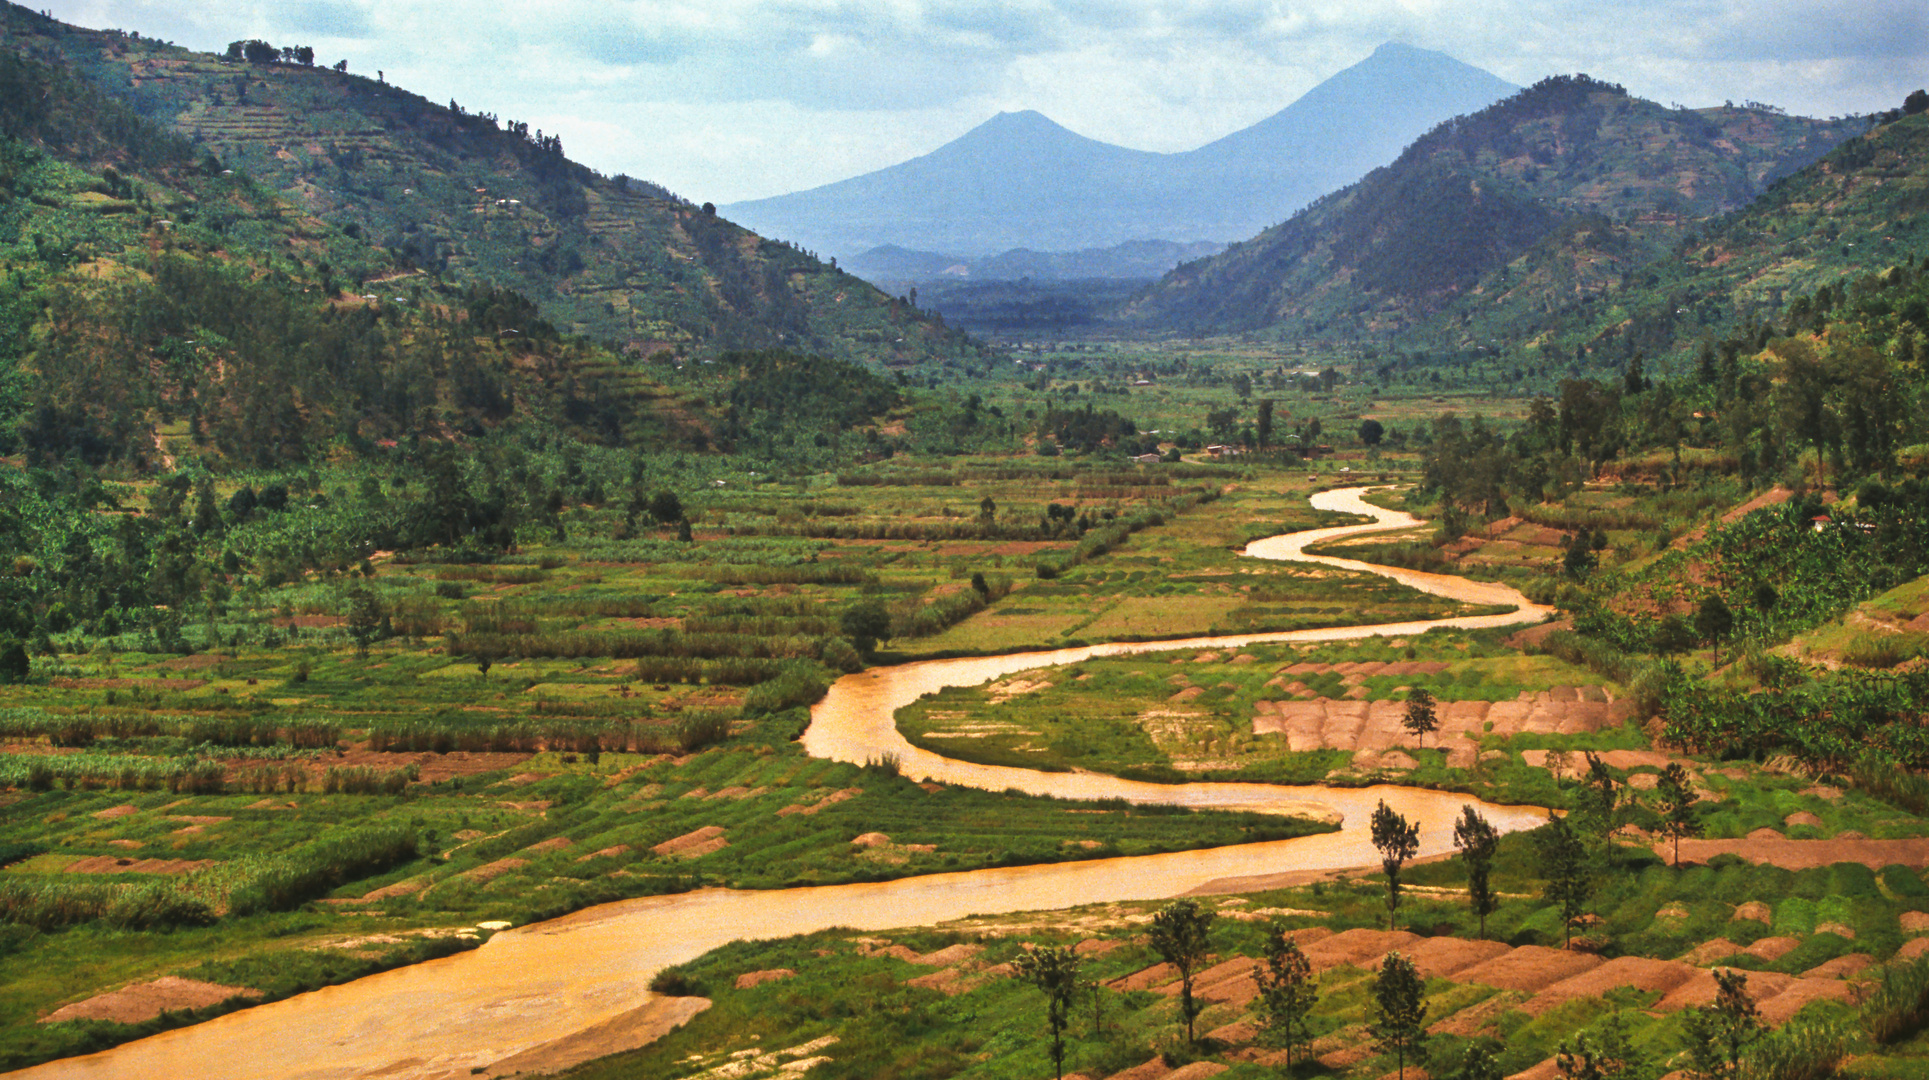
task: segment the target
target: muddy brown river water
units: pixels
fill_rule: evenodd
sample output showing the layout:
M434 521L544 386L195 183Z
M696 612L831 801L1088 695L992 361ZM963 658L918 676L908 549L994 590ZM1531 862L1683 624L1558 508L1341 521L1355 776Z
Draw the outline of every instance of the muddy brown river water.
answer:
M1159 855L924 876L884 883L768 891L709 890L602 905L564 918L500 933L478 950L264 1005L84 1057L66 1059L10 1074L15 1077L243 1080L372 1077L423 1080L553 1069L645 1043L676 1017L677 1002L653 998L646 988L654 972L738 939L778 938L833 927L869 930L921 925L962 917L1181 895L1216 879L1361 866L1378 861L1364 824L1379 799L1421 825L1422 856L1451 850L1451 821L1470 800L1461 795L1390 786L1362 789L1207 783L1159 786L1090 773L1046 773L957 762L910 746L894 727L895 710L940 687L975 685L1018 672L1097 656L1421 633L1435 626L1480 627L1536 622L1550 613L1508 587L1305 554L1305 546L1340 537L1419 524L1417 518L1367 505L1359 488L1315 495L1314 506L1371 516L1374 522L1286 535L1254 542L1245 555L1308 561L1381 574L1430 593L1474 603L1515 605L1510 613L1446 620L1086 647L984 658L920 662L866 671L841 679L815 708L802 744L811 755L861 763L895 754L906 775L960 785L1072 797L1121 797L1139 802L1340 816L1341 831L1289 840ZM1476 804L1503 831L1530 827L1546 817L1538 808Z

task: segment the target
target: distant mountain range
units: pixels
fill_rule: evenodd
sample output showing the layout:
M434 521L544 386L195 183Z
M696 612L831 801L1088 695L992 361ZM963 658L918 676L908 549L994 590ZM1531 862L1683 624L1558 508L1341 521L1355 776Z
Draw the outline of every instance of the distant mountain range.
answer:
M841 268L889 291L900 291L898 283L949 279L963 281L1061 281L1094 280L1153 281L1183 262L1217 254L1227 245L1210 240L1184 244L1159 240L1142 240L1101 248L1072 252L1040 252L1020 247L997 255L976 257L913 251L887 244L841 262Z
M1810 165L1848 138L1867 130L1868 119L1819 120L1743 108L1673 109L1630 96L1619 86L1576 75L1548 79L1478 113L1441 125L1406 149L1395 162L1219 255L1178 267L1131 306L1127 321L1170 333L1231 332L1275 328L1281 334L1359 340L1413 332L1454 348L1535 339L1557 311L1599 308L1597 323L1618 321L1613 295L1711 219L1750 204L1776 181Z
M980 257L1016 249L1067 253L1143 240L1228 242L1246 238L1395 157L1406 145L1445 119L1484 108L1519 88L1441 53L1388 43L1265 120L1191 151L1167 154L1129 149L1076 135L1035 111L1001 113L940 149L895 166L810 190L724 206L721 213L751 229L847 260L885 245Z

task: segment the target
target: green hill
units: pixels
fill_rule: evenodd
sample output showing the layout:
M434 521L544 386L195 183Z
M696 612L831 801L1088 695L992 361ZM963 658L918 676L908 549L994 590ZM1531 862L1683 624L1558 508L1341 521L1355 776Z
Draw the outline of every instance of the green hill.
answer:
M0 452L144 470L170 467L179 454L237 467L270 467L344 453L362 457L385 442L470 436L528 422L581 439L640 448L728 448L753 433L770 447L792 427L853 429L898 404L898 393L870 369L833 357L723 352L721 364L638 363L554 326L526 296L484 283L458 284L407 267L402 256L304 211L244 172L231 171L63 68L0 50L0 343ZM775 403L759 399L752 424L741 418L735 402L767 380L773 368L791 372L790 393Z
M1637 354L1686 356L1702 338L1763 320L1786 320L1790 330L1818 327L1828 308L1810 299L1813 293L1929 255L1929 114L1903 115L1898 112L1884 115L1868 132L1849 139L1821 160L1777 182L1751 204L1706 224L1663 257L1641 265L1608 291L1549 315L1533 311L1527 273L1480 297L1470 297L1453 310L1472 338L1519 341L1524 349L1555 359L1586 355L1616 365ZM1585 246L1577 242L1547 253L1573 259Z
M644 355L777 347L898 364L977 352L961 333L786 243L763 239L646 182L605 177L567 159L558 138L528 131L528 125L429 101L378 80L294 61L252 62L198 53L125 32L80 30L8 3L0 8L0 35L7 49L66 71L280 195L295 207L394 254L397 273L436 273L454 282L512 289L535 301L548 321Z
M1257 330L1346 340L1402 333L1444 335L1442 315L1463 316L1502 293L1514 311L1544 313L1616 286L1623 274L1662 255L1704 220L1748 203L1777 179L1821 157L1855 129L1855 121L1813 121L1755 108L1671 109L1629 96L1621 87L1578 76L1548 79L1482 112L1442 124L1410 147L1395 163L1223 254L1178 268L1127 309L1127 318L1143 326L1194 332Z

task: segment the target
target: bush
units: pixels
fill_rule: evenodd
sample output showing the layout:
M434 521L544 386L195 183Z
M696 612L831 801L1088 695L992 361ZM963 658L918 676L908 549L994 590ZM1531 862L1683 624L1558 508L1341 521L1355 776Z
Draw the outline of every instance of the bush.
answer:
M1872 1040L1879 1044L1891 1044L1913 1036L1929 1024L1929 958L1919 958L1911 963L1890 966L1884 970L1882 982L1875 992L1864 1002L1860 1011L1860 1021Z

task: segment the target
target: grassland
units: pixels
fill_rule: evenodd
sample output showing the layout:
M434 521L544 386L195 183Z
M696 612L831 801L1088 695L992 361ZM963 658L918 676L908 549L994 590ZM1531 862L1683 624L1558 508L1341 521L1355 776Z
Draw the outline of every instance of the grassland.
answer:
M1668 1072L1686 1059L1688 1009L1711 961L1746 972L1767 1016L1782 1030L1758 1054L1804 1030L1830 1033L1842 1050L1868 1054L1880 1047L1861 1031L1871 1006L1858 1010L1827 972L1870 972L1869 960L1915 954L1929 893L1916 871L1849 864L1792 872L1734 862L1676 872L1642 850L1622 848L1598 883L1589 935L1616 943L1611 959L1558 950L1563 934L1558 911L1541 899L1534 836L1504 838L1495 866L1502 904L1487 920L1487 943L1477 945L1462 865L1453 860L1408 869L1411 890L1401 920L1419 934L1386 935L1383 883L1377 874L1206 898L1213 922L1198 1045L1179 1038L1174 980L1142 933L1155 904L1109 904L864 935L833 931L775 942L727 946L675 971L667 984L713 998L714 1006L661 1043L573 1071L577 1078L694 1076L727 1061L773 1054L768 1070L789 1059L779 1051L809 1043L824 1075L979 1076L1049 1075L1041 995L1009 975L1009 962L1028 946L1076 945L1089 980L1072 1014L1067 1069L1105 1077L1163 1055L1168 1069L1193 1061L1215 1061L1228 1077L1278 1076L1280 1051L1263 1037L1250 971L1269 924L1282 925L1314 958L1319 997L1313 1013L1310 1075L1376 1078L1394 1070L1395 1060L1372 1049L1366 1031L1371 985L1381 954L1393 948L1419 957L1426 982L1429 1069L1450 1072L1475 1045L1493 1053L1506 1076L1546 1063L1579 1032L1598 1036L1610 1022L1624 1026L1642 1072ZM1908 1075L1915 1053L1905 1041L1897 1057L1858 1057L1850 1075ZM1510 973L1487 961L1508 955L1521 964Z
M1264 487L1244 472L1193 467L1194 481L1023 460L986 467L887 468L797 485L730 481L690 497L693 540L678 543L670 526L630 525L617 505L565 507L513 557L461 564L411 552L272 585L265 574L237 573L230 603L201 623L113 636L58 636L25 683L0 690L0 903L7 921L0 956L0 1062L9 1067L92 1048L206 1014L189 1012L141 1023L35 1022L53 1009L119 986L176 974L279 996L486 939L480 922L522 924L594 903L713 884L765 888L1210 846L1286 836L1315 826L1273 817L1089 805L912 784L888 770L805 759L795 744L808 704L831 677L862 663L838 623L845 609L874 600L887 611L898 656L935 651L946 620L1029 602L1030 591L1108 569L1155 540L1163 557L1206 568L1226 558L1221 531L1192 524L1217 514L1219 488ZM1111 603L1102 590L1055 592L1055 608L1087 624ZM1263 500L1282 529L1316 521L1296 486ZM1432 612L1430 597L1389 594L1389 610ZM229 540L251 569L259 556L242 529ZM1003 631L998 647L1055 642ZM1070 519L1049 519L1049 502L1076 508ZM380 622L355 625L370 598ZM1038 577L1040 563L1065 568L1058 580ZM889 840L854 848L866 832ZM972 589L983 574L994 599Z
M1427 689L1439 701L1512 701L1554 689L1600 682L1591 672L1553 657L1525 655L1501 643L1502 634L1435 631L1414 637L1298 645L1253 645L1238 650L1098 659L1028 673L985 687L949 688L900 711L898 724L913 744L965 760L1059 771L1075 767L1163 781L1194 779L1359 783L1389 774L1374 761L1356 764L1352 747L1293 750L1282 737L1254 733L1261 702L1281 700L1403 701L1411 688ZM1497 753L1516 766L1519 750L1556 749L1575 752L1644 746L1646 742L1618 727L1590 735L1500 735L1475 740L1485 762L1477 767L1450 768L1438 738L1430 748L1403 734L1400 742L1415 762L1392 770L1400 779L1528 801L1551 794L1539 769L1511 776L1489 755ZM1355 674L1354 667L1415 664L1444 669L1420 674Z

